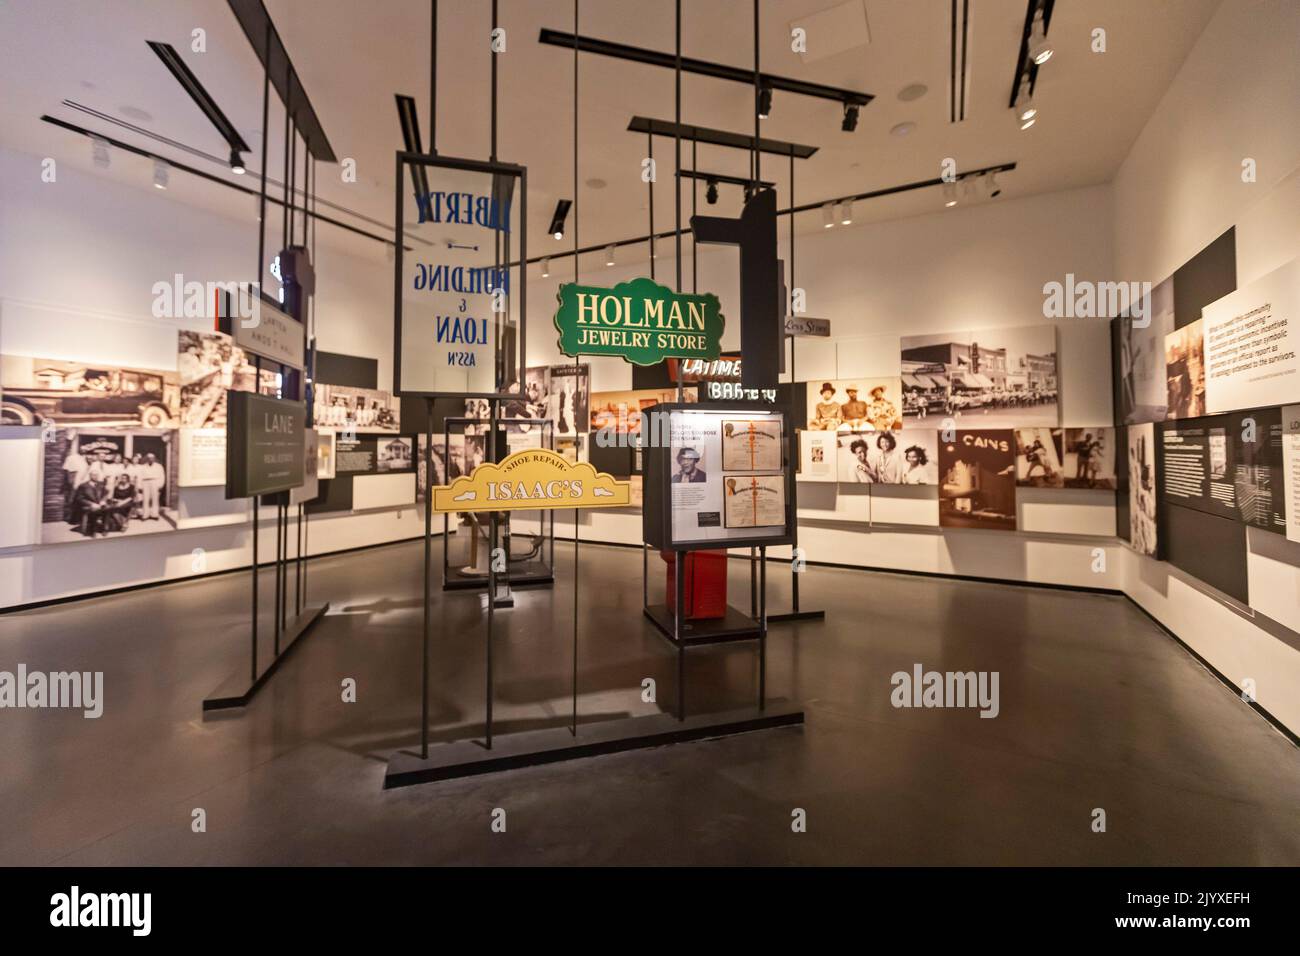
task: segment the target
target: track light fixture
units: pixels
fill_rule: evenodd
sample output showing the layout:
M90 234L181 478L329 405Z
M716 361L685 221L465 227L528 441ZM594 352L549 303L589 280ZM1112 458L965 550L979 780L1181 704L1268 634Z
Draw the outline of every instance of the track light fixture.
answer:
M851 200L847 200L841 204L840 219L842 225L850 225L852 222L852 204Z
M986 189L989 198L997 198L1001 193L1001 187L996 178L996 173L989 172L984 178Z
M550 261L549 257L543 257L541 260L541 276L544 278L548 278L550 274L549 269L549 265Z
M716 204L718 199L718 184L716 180L708 180L706 191L706 202L711 205Z
M943 195L945 207L950 208L956 205L959 200L957 186L955 182L946 182L943 187Z
M230 167L232 172L237 175L243 175L246 170L240 154L237 150L232 149L230 156Z
M844 108L841 130L845 132L853 132L856 128L858 120L859 107L855 104L845 103Z
M605 262L606 266L613 266L616 262L616 257L615 253L616 247L614 244L609 244L606 248Z
M549 231L556 240L561 240L564 235L564 226L567 215L572 205L572 201L567 199L559 199L557 203L550 225Z
M1046 35L1046 29L1041 5L1035 12L1034 16L1027 50L1030 60L1035 64L1040 66L1044 64L1052 57L1054 50Z
M159 159L155 159L153 167L153 185L160 190L165 190L168 188L169 176L168 168L165 162Z
M758 94L758 114L761 119L766 119L770 115L772 106L772 89L770 85L764 84L759 87Z
M108 145L105 141L96 137L92 137L92 157L94 165L99 168L108 168L111 162Z
M1037 109L1031 96L1023 101L1017 108L1018 119L1021 123L1034 119L1037 113Z
M1021 132L1027 130L1035 124L1036 120L1036 116L1032 116L1026 120L1021 121L1020 128Z
M823 222L824 228L832 228L834 224L834 203L828 202L823 207Z

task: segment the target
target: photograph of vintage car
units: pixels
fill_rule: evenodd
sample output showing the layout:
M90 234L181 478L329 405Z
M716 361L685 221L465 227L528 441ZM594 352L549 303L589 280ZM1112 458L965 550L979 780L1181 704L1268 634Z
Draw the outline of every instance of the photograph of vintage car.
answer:
M37 425L49 420L60 426L85 425L157 429L177 427L179 411L179 378L175 371L122 368L71 361L6 355L0 357L0 391L3 405L2 420L5 425Z

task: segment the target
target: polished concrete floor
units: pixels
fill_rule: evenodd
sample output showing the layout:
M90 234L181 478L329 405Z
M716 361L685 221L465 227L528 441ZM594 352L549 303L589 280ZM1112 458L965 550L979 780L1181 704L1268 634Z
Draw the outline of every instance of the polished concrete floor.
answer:
M98 721L65 711L0 710L0 864L1300 864L1300 752L1123 598L833 569L811 568L802 578L803 606L826 609L826 622L774 625L769 647L769 693L804 702L807 725L390 791L380 789L387 757L419 740L421 545L409 543L317 560L310 571L311 595L329 598L333 608L246 711L204 719L199 702L246 660L248 574L230 575L0 617L0 669L104 671L106 710ZM579 709L585 720L671 708L676 698L675 652L641 616L641 556L636 550L582 546ZM496 732L561 724L570 710L572 547L557 546L557 588L518 591L516 608L500 613L496 649ZM482 733L484 670L481 596L435 591L431 718L437 738L452 739ZM971 709L895 709L890 676L920 663L926 670L999 672L1000 714L987 720ZM746 644L690 650L686 686L691 712L746 706L756 692L756 653ZM789 569L772 566L770 610L789 606ZM748 564L732 561L732 603L748 605ZM642 680L654 678L659 704L642 702ZM341 700L344 678L356 680L356 703ZM206 812L206 833L191 832L194 809ZM806 833L791 832L795 809L806 811ZM1105 810L1106 832L1093 832L1094 809ZM490 826L497 808L505 810L505 833ZM652 557L652 578L661 590L662 565Z

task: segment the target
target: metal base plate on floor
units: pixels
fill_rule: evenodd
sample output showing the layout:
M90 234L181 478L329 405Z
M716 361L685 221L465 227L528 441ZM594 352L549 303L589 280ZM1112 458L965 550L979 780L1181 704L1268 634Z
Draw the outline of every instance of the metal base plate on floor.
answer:
M250 680L248 670L242 670L230 676L202 702L202 708L204 712L246 706L256 693L275 671L293 648L299 643L302 636L329 610L329 603L320 606L305 608L297 618L288 622L288 627L281 635L281 651L260 672L255 680Z
M509 575L509 586L514 587L532 587L549 586L554 584L553 570L543 561L527 561L512 566ZM459 568L449 567L446 571L446 579L442 586L444 591L477 589L486 590L488 583L488 576L486 572L480 574L465 571Z
M801 611L776 614L772 614L768 616L768 624L778 623L807 620L825 620L825 610L812 610L810 611Z
M757 639L760 633L759 622L728 604L724 618L683 620L681 625L682 643L689 646L744 640ZM674 615L664 603L644 607L644 614L670 642L674 643Z
M478 740L463 740L430 747L428 759L421 759L418 753L402 752L390 758L382 787L388 789L557 762L803 724L805 715L799 706L777 699L761 710L755 707L719 713L688 716L683 722L666 713L581 724L575 737L567 726L496 736L490 751Z

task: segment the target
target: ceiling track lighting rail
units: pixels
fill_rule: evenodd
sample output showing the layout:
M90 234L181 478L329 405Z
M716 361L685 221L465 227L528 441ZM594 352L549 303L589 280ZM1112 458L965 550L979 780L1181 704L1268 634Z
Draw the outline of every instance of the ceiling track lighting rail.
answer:
M688 124L679 124L672 121L633 116L627 127L627 131L667 137L679 137L685 142L693 142L720 146L752 152L755 147L755 136ZM758 143L762 152L802 159L807 159L816 153L819 147L787 142L768 138L759 138Z
M241 185L228 179L185 164L175 162L152 152L103 135L46 114L40 117L41 121L87 137L97 144L101 143L147 159L154 163L163 163L168 169L182 171L203 179L254 197L260 196L260 190ZM389 246L393 246L393 240L308 209L305 214L317 220L382 243ZM268 194L266 202L286 206L285 200ZM425 246L431 243L420 240ZM413 247L403 246L409 251Z
M949 87L950 123L963 122L967 117L966 103L971 69L968 53L969 41L969 32L970 0L951 0L950 75Z
M910 191L944 185L944 180L936 178L830 199L826 199L777 210L776 215L782 216L829 208L833 217L837 209L842 216L846 204L851 214L852 206L856 202ZM669 230L608 243L603 243L564 252L553 252L526 260L528 265L545 260L548 270L551 260L567 258L576 254L583 255L625 246L644 244L661 239L671 239L679 235L689 235L690 228L679 230ZM990 176L1015 170L1017 165L1014 161L970 170L958 174L957 181L988 175ZM512 269L519 264L516 260L508 264Z
M684 169L678 174L685 178L747 187L752 185L752 180L745 177L696 170ZM758 183L761 188L775 188L775 182L763 180Z
M238 174L244 174L244 165L240 154L252 151L206 89L180 56L176 49L168 43L156 41L145 41L226 142L230 152L229 166Z
M543 28L539 36L540 43L614 58L674 70L679 62L674 54ZM874 98L873 94L759 72L758 77L760 90L778 91L828 100L859 107L868 105ZM681 57L680 64L683 72L739 83L753 88L755 84L755 73L753 69L740 68L689 57Z
M395 101L405 152L419 154L423 152L419 127L418 111L413 97L402 94L395 94ZM413 164L410 168L413 190L417 206L422 197L430 193L425 167L420 164Z
M292 63L278 32L262 0L227 0L228 4L289 113L294 127L315 159L333 164L338 162L317 115Z
M1029 96L1033 94L1036 84L1040 64L1035 62L1030 52L1036 27L1035 22L1037 17L1041 25L1043 41L1049 28L1056 0L1028 0L1021 41L1008 104L1010 109L1019 106L1022 95L1022 86L1026 88ZM1051 55L1050 44L1047 48L1047 56Z

